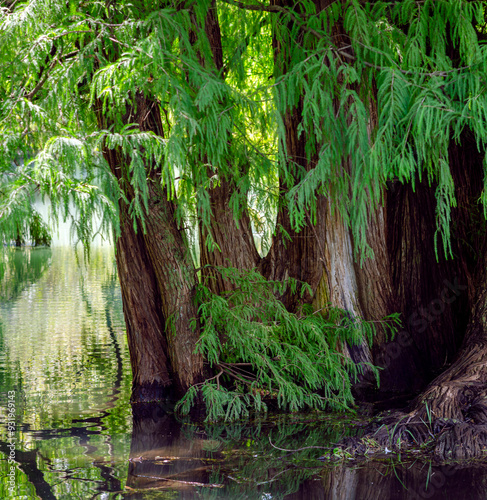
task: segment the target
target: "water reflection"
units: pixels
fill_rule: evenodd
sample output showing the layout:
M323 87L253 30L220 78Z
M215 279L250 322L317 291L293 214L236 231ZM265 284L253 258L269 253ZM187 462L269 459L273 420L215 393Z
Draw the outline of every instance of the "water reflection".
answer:
M436 466L418 461L399 466L392 461L388 463L373 462L365 464L357 468L342 467L324 472L322 481L323 489L326 493L325 498L332 500L374 500L378 498L400 500L420 499L449 500L467 499L472 500L482 500L486 498L487 477L485 464L480 464L465 466L454 465L442 466Z
M8 301L13 301L27 286L36 282L49 267L51 263L52 253L51 249L47 248L42 248L36 249L30 248L20 249L11 247L0 249L0 291L0 301L4 303Z
M282 416L228 425L211 425L179 420L164 405L129 405L131 373L114 257L112 249L95 249L88 265L80 265L71 249L5 249L0 268L0 498L8 498L9 438L6 427L9 391L15 391L15 494L18 498L65 499L252 498L321 499L407 499L411 498L484 499L487 480L484 465L445 468L410 460L400 464L397 457L383 456L374 461L325 464L318 459L335 442L347 435L360 433L362 422L358 419L317 414Z
M398 500L430 498L435 499L485 499L487 477L484 465L468 466L436 466L416 460L402 463L398 457L384 457L371 461L322 465L318 460L323 448L343 434L351 431L347 421L309 415L299 418L280 416L250 425L206 426L183 425L158 406L147 406L135 412L127 484L132 491L130 498L167 498L163 492L178 491L178 498L229 498L264 499L271 498L296 499L364 500L389 499Z
M0 452L6 457L7 434L5 427L8 391L14 391L17 428L15 458L20 466L16 473L17 494L35 498L87 498L97 491L111 491L116 484L122 490L121 480L126 477L126 464L123 459L128 457L132 420L128 400L130 392L130 369L116 268L112 249L94 249L89 265L77 258L71 248L59 249L5 249L2 255L3 276L1 281L0 320L1 351L0 356L0 421L3 425L0 434ZM0 498L7 498L6 482L0 483ZM6 474L8 463L4 459L0 464L2 476ZM106 468L116 463L116 469L111 474Z

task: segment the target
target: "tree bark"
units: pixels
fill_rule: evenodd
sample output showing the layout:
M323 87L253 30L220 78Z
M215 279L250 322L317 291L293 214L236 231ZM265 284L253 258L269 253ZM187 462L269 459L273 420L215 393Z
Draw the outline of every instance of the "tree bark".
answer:
M200 263L202 270L202 280L209 289L215 293L221 293L232 289L231 283L227 282L215 268L219 266L224 267L232 267L242 270L255 268L261 259L256 249L249 216L245 208L239 220L237 221L230 207L230 199L236 188L234 182L222 178L219 185L210 189L209 193L212 215L209 229L205 228L201 222L199 226L200 234ZM207 244L207 239L209 235L217 248L210 250Z
M169 396L172 383L171 368L167 355L168 349L165 334L165 324L156 277L153 271L146 249L141 228L135 233L133 226L133 221L129 214L125 203L120 201L120 227L121 233L116 242L116 257L118 273L122 294L122 298L133 377L131 401L136 402L159 400Z
M383 422L387 425L377 432L377 439L392 446L399 438L417 443L433 442L438 459L464 459L482 455L487 445L487 243L485 223L478 211L478 201L482 187L483 153L478 150L475 140L467 130L462 135L460 144L451 144L449 152L450 167L455 181L458 205L452 212L455 261L437 263L435 270L426 248L421 225L412 236L411 248L402 250L414 253L401 256L404 263L419 257L425 262L416 268L419 272L409 280L412 288L410 300L426 300L436 293L438 298L428 304L443 304L441 314L428 324L425 314L422 326L427 326L428 335L418 331L414 340L421 350L421 363L438 367L444 354L447 361L463 336L465 322L468 318L468 324L459 353L451 366L435 378L414 401L408 413L399 413ZM445 270L457 273L438 293L438 284L445 275ZM413 209L422 212L423 220L428 217L424 204ZM400 295L407 300L408 296L403 290ZM416 191L414 199L422 199ZM469 318L465 311L471 309ZM421 344L420 333L424 337Z
M305 226L298 233L292 226L289 212L286 206L279 206L275 232L269 252L260 264L260 270L267 279L281 281L292 277L302 283L307 283L311 288L312 294L307 293L302 298L300 293L293 293L288 289L281 298L288 311L297 312L303 303L310 303L317 290L323 274L325 243L325 216L327 202L324 197L320 196L317 202L316 226L311 220L308 214ZM285 111L283 118L285 129L285 143L278 146L286 149L286 157L290 165L295 164L308 171L312 168L317 158L309 158L306 149L307 137L305 132L299 133L299 126L302 120L303 102L302 96L296 106ZM273 37L274 59L274 73L277 78L289 71L292 61L289 52L291 48L286 41L287 32L292 30L292 26L283 26L280 31L277 23ZM284 176L279 174L279 200L282 204L288 189ZM272 5L295 7L294 2L273 0ZM317 9L323 8L317 3Z
M117 259L133 374L133 387L132 402L142 402L162 399L170 395L183 396L190 386L203 380L203 360L201 355L194 354L198 333L198 324L192 325L192 321L198 316L193 299L195 284L195 269L181 230L177 226L174 215L175 209L173 202L169 200L166 191L161 187L158 166L147 167L149 193L148 212L144 220L144 226L137 220L135 230L133 218L129 213L129 205L135 195L128 176L127 161L119 151L106 149L104 155L113 173L118 180L128 201L120 200L120 236L117 241ZM163 137L163 131L158 102L137 92L134 96L134 103L125 112L124 123L137 123L140 131L151 131ZM108 128L99 102L96 110L100 128Z
M269 279L281 280L290 277L310 285L313 294L301 298L299 294L293 294L288 290L281 299L289 310L297 311L303 303L312 301L316 310L326 310L330 306L345 310L351 318L363 319L364 315L362 311L354 259L353 244L349 229L338 214L338 210L333 210L332 201L319 194L317 202L315 225L306 212L306 226L298 232L293 230L287 209L282 207L278 214L275 236L268 254L261 264L262 273ZM301 99L295 107L286 111L283 118L286 132L285 145L288 160L308 171L316 165L317 157L308 157L306 144L309 139L304 131L299 134L299 126L302 121L303 104ZM285 40L276 33L273 41L275 56L275 71L277 76L288 71L291 60L288 47ZM373 361L367 341L358 346L343 346L343 351L357 363L367 363ZM336 44L348 44L342 26L338 24L333 27L333 35ZM320 11L330 5L329 1L315 1L316 9ZM281 199L286 194L286 187L281 177ZM294 2L282 2L276 1L275 4L295 7ZM373 300L363 294L362 301ZM284 230L291 238L286 238L280 229ZM369 266L371 270L379 271L379 267ZM342 168L347 168L346 162ZM364 372L369 375L367 368Z
M158 286L162 305L162 311L166 324L166 338L176 391L180 395L184 395L191 385L203 381L203 359L201 355L194 352L199 336L197 317L197 307L194 300L196 281L195 269L187 242L182 231L177 225L175 215L175 203L169 200L167 190L162 188L160 182L160 170L156 165L148 171L149 205L145 225L144 242ZM152 131L163 138L164 134L158 102L137 93L133 119L141 131Z
M219 178L214 186L210 187L208 191L211 211L211 218L209 228L199 221L200 259L202 281L213 293L220 293L233 289L232 285L223 279L215 267L233 267L240 270L251 269L257 266L260 258L255 246L250 219L247 209L246 201L242 202L241 213L239 217L232 213L230 200L235 194L244 199L247 193L238 193L237 180L226 176L217 170L214 176ZM211 48L212 58L212 70L224 80L223 52L220 28L217 13L216 2L212 1L209 6L205 22L205 32ZM207 243L208 239L214 244L211 250ZM232 138L227 136L226 140L230 143Z
M434 439L436 457L440 459L464 459L481 456L487 447L487 272L487 251L479 262L478 294L473 309L463 346L455 362L445 371L438 376L415 401L412 410L408 413L394 416L393 421L400 424L389 425L389 435L384 427L377 435L379 441L385 443L393 443L399 438L419 444Z

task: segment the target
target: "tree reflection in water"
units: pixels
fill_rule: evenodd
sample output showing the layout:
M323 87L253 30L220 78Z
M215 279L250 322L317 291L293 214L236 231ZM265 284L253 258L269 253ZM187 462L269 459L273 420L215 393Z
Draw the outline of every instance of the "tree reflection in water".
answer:
M322 463L317 458L324 452L318 448L346 433L345 426L330 420L328 425L308 417L310 421L294 421L293 417L280 417L247 425L194 425L178 422L176 418L157 405L136 405L134 409L134 421L127 486L134 498L149 498L141 495L151 493L150 498L164 498L163 492L178 492L179 498L261 498L357 500L434 498L432 499L484 499L487 478L485 466L435 466L418 460L398 464L398 458L385 456L378 460L338 464ZM299 448L308 447L298 452L282 451Z

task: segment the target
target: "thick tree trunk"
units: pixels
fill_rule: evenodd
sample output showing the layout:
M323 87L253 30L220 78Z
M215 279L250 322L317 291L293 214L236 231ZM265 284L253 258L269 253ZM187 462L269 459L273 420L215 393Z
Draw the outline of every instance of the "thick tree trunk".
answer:
M299 232L293 231L287 210L283 208L279 211L276 227L276 235L273 240L269 253L261 264L262 273L269 279L281 280L290 277L309 284L312 290L312 297L286 292L282 299L287 308L292 311L297 311L304 302L312 302L316 310L326 310L330 306L345 310L351 318L364 319L360 298L360 292L354 262L353 244L350 232L336 210L332 210L331 201L319 195L316 212L316 225L306 213L306 226ZM298 130L302 119L302 100L292 109L288 109L283 117L286 133L285 144L288 161L294 163L308 172L316 164L317 158L309 158L307 151L307 134ZM277 76L288 71L291 63L290 50L286 43L286 32L274 34L275 72ZM343 351L357 363L367 363L373 361L367 341L358 346L343 346ZM340 24L333 27L334 39L338 45L341 39L344 45L349 43ZM320 11L329 5L330 1L316 1L316 10ZM293 2L276 1L272 3L296 8ZM285 195L286 187L281 178L281 198ZM371 297L363 295L362 302L373 301ZM372 377L366 368L363 375ZM290 236L290 240L285 237L282 229ZM371 272L380 268L369 266ZM376 276L376 281L380 282L380 276ZM288 26L289 32L293 26Z
M448 360L463 335L465 322L468 316L465 312L470 309L470 317L461 349L452 365L432 381L421 395L415 399L410 412L395 415L383 423L388 424L375 434L379 441L391 445L399 438L417 443L433 442L438 459L461 459L483 455L487 446L487 240L485 234L485 223L478 211L477 202L482 188L483 156L477 149L474 138L466 131L462 136L462 144L452 144L449 153L450 166L457 190L458 208L452 211L455 262L441 262L433 268L433 256L428 257L424 234L432 234L431 230L422 231L422 225L416 225L416 233L410 235L412 249L404 246L402 252L413 252L402 256L401 260L406 263L414 259L422 261L416 269L420 271L407 281L412 288L409 296L403 289L399 295L405 300L415 301L419 314L412 312L410 324L423 327L422 331L411 332L415 343L422 352L418 353L423 365L430 364L437 368L442 364L441 356ZM423 221L427 219L428 213L424 205L409 209L411 214L414 209L417 213L411 219L417 221L421 210ZM419 304L422 299L428 306L424 314ZM425 198L417 193L410 200ZM450 280L446 279L447 271L451 271ZM411 230L413 225L409 224L405 230Z
M387 342L390 336L385 326L380 323L385 317L398 310L395 294L393 292L390 257L385 244L386 238L387 217L385 207L379 206L370 216L367 229L367 242L374 254L373 258L368 258L362 263L355 261L355 269L360 309L366 320L375 322L375 329L376 333L372 348L372 362L376 365L381 367L379 387L381 391L388 389L388 382L390 378L384 358L381 354L381 349ZM364 380L365 384L362 388L369 392L371 387L375 387L375 376L370 372ZM361 397L366 396L362 393Z
M198 333L191 323L198 315L193 299L195 282L195 270L181 230L177 226L174 214L175 208L160 185L157 165L148 170L149 203L148 212L144 220L145 233L139 221L135 232L127 202L120 200L120 223L121 233L117 243L117 259L133 374L133 386L132 403L161 399L170 395L182 396L190 386L203 380L203 356L194 354ZM136 92L134 99L134 105L126 111L125 123L137 123L141 131L151 131L163 137L159 103ZM105 149L104 155L113 173L120 183L130 204L134 195L127 172L127 161L118 150ZM96 109L100 127L107 128L99 105Z
M463 346L456 360L447 370L437 377L415 401L411 412L393 417L394 424L380 430L377 434L378 441L390 444L396 442L398 438L419 444L435 439L435 453L439 459L462 459L476 457L485 454L487 447L487 267L487 251L480 261L477 285L478 294L473 309Z
M197 306L194 300L196 281L196 274L188 246L180 229L176 226L174 205L167 200L167 194L156 181L150 187L149 207L144 238L152 269L156 277L162 302L162 310L166 323L166 338L176 391L179 396L184 395L191 385L204 381L203 356L194 352L199 336L197 317Z
M209 191L212 215L211 224L209 231L200 223L200 262L202 270L202 281L216 294L232 288L231 284L223 279L221 275L215 268L216 266L233 267L242 270L255 268L261 260L255 246L250 220L247 212L244 208L241 218L237 221L230 207L230 199L236 188L233 182L221 178L219 185ZM217 248L210 250L206 242L209 236Z
M215 267L232 267L242 270L256 268L260 258L255 246L250 220L245 202L241 210L241 216L237 218L232 211L230 202L232 197L237 194L237 186L234 179L224 177L221 173L217 172L218 180L217 184L209 189L209 194L211 213L211 219L209 228L199 222L200 258L202 281L215 293L220 293L232 289L232 285L224 280ZM223 53L221 35L215 1L211 1L205 21L205 32L211 47L212 55L212 69L224 80ZM214 248L210 249L207 242L211 241ZM243 196L247 193L238 193L239 197ZM227 141L231 141L231 137L226 137Z
M269 280L283 281L289 278L295 278L300 284L306 283L311 287L312 295L307 293L302 296L299 290L295 294L288 288L280 299L288 310L296 313L304 303L310 303L315 294L323 274L324 230L324 219L320 210L317 224L313 225L310 221L300 232L296 232L292 228L288 210L282 207L278 214L275 234L269 252L260 264L260 272ZM324 204L324 200L320 200L320 206Z
M316 226L307 215L306 225L298 232L293 229L290 218L290 214L285 206L279 206L275 232L269 252L260 264L260 270L267 279L281 281L292 277L300 282L306 283L311 287L312 295L305 294L302 298L300 292L294 294L288 289L281 298L287 309L293 312L297 312L303 303L309 303L315 295L323 275L325 254L325 224L327 205L325 197L320 197L317 202ZM279 145L286 149L286 157L292 171L294 163L308 172L315 164L316 158L309 159L306 148L307 138L306 133L299 133L299 127L302 121L303 102L301 98L295 107L287 109L283 116L283 120L285 128L285 144ZM292 64L296 62L292 60L291 53L292 49L287 38L288 34L293 28L292 23L286 27L276 23L276 31L273 35L274 59L274 73L277 78L289 71ZM283 175L279 176L280 201L285 200L285 196L288 189ZM288 1L272 0L272 4L296 8L295 2ZM323 8L317 3L317 9Z
M149 204L147 216L144 221L146 230L144 237L144 242L158 286L162 305L162 311L166 324L166 338L175 387L178 395L184 395L190 386L203 380L203 357L194 353L200 330L191 323L197 320L197 307L194 300L196 281L195 269L187 242L182 231L176 224L174 203L168 199L167 191L160 186L159 170L156 166L151 169L148 180L149 196ZM135 115L131 118L138 124L140 131L152 131L163 137L162 123L158 102L137 93Z
M349 229L344 223L337 210L332 210L328 204L325 214L325 251L324 266L326 270L325 275L325 293L319 306L324 307L328 303L332 306L346 311L350 318L363 319L371 319L364 314L363 305L367 306L375 300L373 296L365 295L359 285L357 270L355 265L353 244ZM355 363L372 363L372 357L370 349L366 341L359 345L346 345L346 351ZM364 370L361 382L368 384L375 384L375 378L368 368ZM369 283L370 278L376 283L380 283L380 275L368 276L364 283ZM371 272L380 270L370 262L367 266L367 270ZM383 316L372 319L381 320ZM376 264L380 261L372 261Z
M415 188L397 183L390 186L386 196L386 231L387 251L391 267L391 280L394 293L389 312L401 312L403 328L392 342L378 345L374 353L374 361L385 369L381 372L381 391L413 394L418 391L452 361L464 337L473 298L472 275L479 246L480 216L477 202L482 189L482 157L471 134L466 132L462 135L461 144L452 143L449 150L450 167L456 188L457 208L452 208L452 250L454 258L445 258L441 238L438 239L438 260L434 248L434 239L437 226L435 186L430 186L427 181L417 182Z
M456 351L455 329L453 320L452 301L447 296L448 283L463 279L459 274L456 261L445 261L441 241L438 242L439 263L434 250L434 241L437 224L435 211L436 203L434 188L423 181L413 189L410 185L391 185L387 194L387 247L391 263L392 285L395 295L395 311L400 311L403 328L400 335L392 342L381 347L376 359L385 368L382 378L382 389L386 391L415 393L422 388Z
M133 388L131 402L153 401L163 399L169 395L172 383L171 368L167 355L168 349L165 334L165 322L163 317L161 300L155 276L146 250L141 228L135 233L132 219L128 213L127 206L121 201L120 212L120 224L121 234L116 243L116 258L119 278L122 294L122 298L133 377Z

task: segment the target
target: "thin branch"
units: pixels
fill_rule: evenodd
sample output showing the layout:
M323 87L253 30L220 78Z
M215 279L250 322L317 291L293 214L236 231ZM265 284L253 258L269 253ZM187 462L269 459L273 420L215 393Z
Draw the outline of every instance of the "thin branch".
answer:
M314 446L302 447L302 448L291 450L293 449L286 449L278 447L272 443L271 438L269 435L269 443L270 443L272 447L281 451L288 452L297 452L309 449L323 449L328 450L333 449L332 447Z
M74 30L70 31L64 32L56 36L51 38L51 40L55 40L64 36L75 33L93 33L93 31L91 30Z
M302 29L320 38L324 36L312 28L310 28L302 23L306 22L300 18L295 13L288 9L284 7L277 5L251 4L245 4L237 0L222 0L227 4L235 6L241 9L256 11L260 11L274 13L279 13L288 15L294 22L300 24Z
M38 83L33 90L26 95L25 96L26 99L30 101L44 85L47 81L49 77L49 76L48 72L43 79L38 82Z
M42 88L49 78L49 72L59 63L64 59L70 58L77 54L80 51L78 50L66 54L65 56L58 57L52 62L43 79L39 81L33 90L24 96L27 100L31 101L38 91Z

